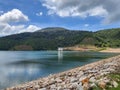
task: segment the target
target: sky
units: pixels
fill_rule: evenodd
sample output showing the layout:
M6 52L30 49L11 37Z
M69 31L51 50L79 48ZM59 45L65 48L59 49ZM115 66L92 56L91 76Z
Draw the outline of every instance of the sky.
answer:
M120 5L120 0L0 0L0 36L4 36L18 33L27 32L33 32L40 29L48 27L61 27L73 30L83 30L94 31L111 28L119 28L120 26Z

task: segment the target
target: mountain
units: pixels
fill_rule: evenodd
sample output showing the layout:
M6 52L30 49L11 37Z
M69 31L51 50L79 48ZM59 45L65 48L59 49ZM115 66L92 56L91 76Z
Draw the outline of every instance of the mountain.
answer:
M64 28L56 27L50 28L45 28L32 33L24 33L18 34L2 37L0 39L0 50L54 50L58 48L59 47L65 47L77 45L93 45L99 47L120 47L120 29L100 30L102 31L92 32L87 31L69 30Z
M54 50L58 48L58 47L62 47L71 46L75 45L82 41L82 39L92 34L90 33L92 32L84 31L72 31L62 28L44 28L44 29L36 31L37 32L29 33L24 33L13 35L8 36L0 38L0 50L20 50L22 49L23 51L23 47L27 47L27 45L30 49L31 50Z
M65 31L69 30L64 28L58 27L47 27L49 28L44 28L40 30L36 31L37 32L53 32L61 31Z
M120 28L115 28L117 29L111 29L103 30L95 32L95 36L97 41L96 44L96 46L101 47L120 47Z

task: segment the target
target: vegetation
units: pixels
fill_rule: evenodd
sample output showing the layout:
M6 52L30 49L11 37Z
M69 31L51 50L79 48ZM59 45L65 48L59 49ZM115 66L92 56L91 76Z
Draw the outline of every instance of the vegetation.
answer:
M24 33L2 37L0 39L0 50L33 50L54 50L58 48L59 47L67 47L77 45L91 45L99 47L120 47L120 29L116 29L104 30L96 32L82 31L69 30L62 28L44 28L46 29L39 30L35 32L31 33Z
M108 82L105 87L105 90L120 90L120 74L114 74L116 73L112 74L108 74L107 77L110 79L112 80ZM92 89L95 90L104 90L100 88L98 84L97 86ZM114 81L119 85L116 87L114 87L113 82Z
M112 29L104 30L96 32L95 31L95 35L94 35L96 40L97 40L96 44L95 45L99 47L114 47L114 48L116 47L120 47L120 28L116 29Z
M108 89L111 90L120 90L120 74L110 74L109 77L110 77L114 80L117 81L118 85L118 87L114 88L116 87L110 88Z

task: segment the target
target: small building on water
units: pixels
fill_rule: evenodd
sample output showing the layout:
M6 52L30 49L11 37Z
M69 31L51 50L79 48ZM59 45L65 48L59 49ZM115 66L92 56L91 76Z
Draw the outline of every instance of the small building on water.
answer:
M59 47L58 50L59 51L63 51L63 48Z
M63 48L59 47L58 50L58 62L62 62L63 58Z

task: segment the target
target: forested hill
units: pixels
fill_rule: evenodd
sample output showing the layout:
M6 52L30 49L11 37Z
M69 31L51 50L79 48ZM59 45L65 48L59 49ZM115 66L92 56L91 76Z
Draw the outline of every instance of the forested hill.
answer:
M96 45L100 47L120 47L120 28L115 28L117 29L111 29L103 30L96 32L95 32L94 36L96 39L97 40Z
M37 32L29 33L24 33L2 37L0 39L0 50L54 50L58 48L59 47L65 47L77 45L94 45L98 47L120 47L120 29L118 29L103 30L96 32L82 31L74 30L70 30L62 28L44 28L44 29L36 31Z

